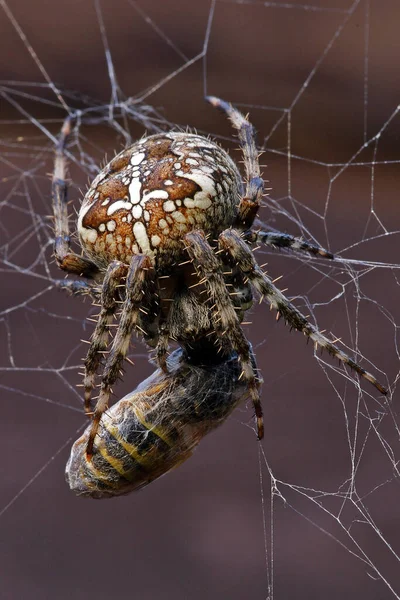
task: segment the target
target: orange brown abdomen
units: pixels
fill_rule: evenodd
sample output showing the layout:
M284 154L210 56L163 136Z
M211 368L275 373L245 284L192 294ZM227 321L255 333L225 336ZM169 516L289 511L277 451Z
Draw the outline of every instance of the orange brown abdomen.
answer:
M182 240L186 233L195 229L201 229L207 234L216 237L235 220L242 191L241 177L235 165L226 152L214 142L200 135L180 132L168 132L144 138L119 154L98 174L84 198L79 214L78 231L85 252L98 266L105 266L113 260L118 260L128 263L134 254L142 253L150 256L159 268L168 267L184 256Z

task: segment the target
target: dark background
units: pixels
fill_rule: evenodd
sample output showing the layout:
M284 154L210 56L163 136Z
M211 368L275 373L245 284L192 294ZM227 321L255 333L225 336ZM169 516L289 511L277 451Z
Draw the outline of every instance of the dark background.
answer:
M395 393L391 413L372 389L362 383L363 396L341 375L320 366L302 337L275 323L266 306L256 306L246 331L255 348L265 382L263 394L266 434L261 450L254 435L251 407L240 407L222 428L204 440L189 462L135 495L102 502L75 498L65 485L63 473L70 447L83 423L76 368L86 349L78 340L90 336L89 303L67 297L52 288L44 265L50 264L51 247L41 257L38 241L45 238L35 215L49 215L52 144L35 125L24 122L29 114L56 136L65 113L53 93L26 82L45 82L38 68L0 6L1 147L1 329L0 356L1 411L0 598L88 598L267 599L273 542L274 598L386 600L400 595L398 552L400 546L399 489L395 466L399 453ZM100 5L119 85L126 95L142 98L157 109L164 120L217 135L239 161L231 131L223 117L204 102L204 73L208 92L229 100L248 110L266 152L261 159L273 191L261 217L271 226L316 240L347 258L399 263L399 118L395 112L400 98L400 8L398 2L316 1L312 4L216 1L206 55L201 57L210 15L210 1L113 1ZM307 295L320 328L332 331L388 375L379 378L393 385L398 370L397 337L399 294L397 270L360 268L356 286L346 270L318 261L304 263L289 255L260 252L259 258L292 296ZM104 51L94 4L88 0L54 2L11 0L9 6L52 81L62 89L77 92L67 100L75 108L86 105L85 95L105 103L111 96ZM84 129L88 149L96 164L123 146L123 141L100 126ZM139 341L133 350L135 360L118 392L122 396L153 370ZM354 473L355 490L377 528L362 524L362 515L343 496ZM72 165L73 186L70 195L77 207L89 172ZM371 560L392 589L377 578L377 573L351 552ZM348 440L357 431L356 456L352 465ZM277 481L272 509L270 468ZM133 123L132 136L140 136L144 129ZM179 52L163 39L160 30L179 48ZM11 105L10 94L26 114ZM349 539L346 530L357 539L358 549ZM380 140L363 145L379 132ZM310 314L301 297L296 303ZM371 424L379 426L380 442ZM50 275L60 277L52 263ZM392 549L379 539L378 529ZM195 56L194 63L176 72Z

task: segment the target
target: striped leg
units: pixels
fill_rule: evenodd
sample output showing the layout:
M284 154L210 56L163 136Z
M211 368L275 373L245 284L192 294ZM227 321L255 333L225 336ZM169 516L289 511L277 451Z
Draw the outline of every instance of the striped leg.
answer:
M195 231L184 236L188 253L193 262L200 281L205 284L209 294L211 303L211 316L213 327L220 335L219 339L225 347L228 346L237 352L242 368L242 376L247 383L254 406L256 417L258 439L262 439L264 434L263 416L259 393L259 382L256 369L253 365L251 348L242 330L240 323L224 280L219 261L217 257L205 238L203 232Z
M254 244L259 244L261 243L274 248L281 248L305 252L315 256L320 256L328 259L335 260L335 256L331 253L323 248L306 242L301 239L285 233L248 230L244 234L244 239L248 242Z
M100 297L100 289L99 285L93 282L83 280L55 279L52 282L56 288L69 292L72 296L89 296L93 299L97 301Z
M273 283L269 277L265 275L257 264L250 249L246 243L236 231L230 229L224 231L219 238L220 249L225 250L235 264L239 267L259 293L270 303L271 308L275 308L278 312L291 327L302 332L313 341L316 346L326 349L328 353L347 365L358 374L369 382L383 394L387 394L387 390L378 382L374 376L365 370L353 360L340 350L331 342L299 312Z
M66 162L65 151L67 142L71 132L71 119L69 116L64 122L56 149L54 169L52 181L52 200L55 225L54 253L58 267L64 271L89 278L95 278L99 273L98 267L91 261L72 252L70 246L70 237L68 211L68 203L67 194L68 186L66 180Z
M132 259L126 278L126 296L124 301L119 325L109 353L105 365L101 380L100 393L95 408L86 451L89 461L93 453L94 443L99 427L102 415L108 407L113 384L117 381L123 361L127 354L133 329L138 327L139 314L142 306L147 306L146 296L150 287L150 283L154 281L154 272L150 258L144 255L135 255Z
M107 272L103 281L101 297L101 310L92 337L90 346L84 362L85 367L84 382L84 406L86 414L90 414L91 409L90 404L91 394L95 384L95 376L102 358L102 353L107 349L109 337L109 327L112 322L117 306L117 287L121 284L121 280L126 276L128 270L128 266L118 261L114 261L108 265Z
M167 324L164 320L160 325L160 330L157 344L156 349L156 359L157 363L164 373L168 373L167 359L168 353L170 333Z
M258 158L258 153L255 142L255 133L254 128L246 116L236 109L230 104L218 98L210 96L205 99L213 106L225 113L238 133L238 138L242 150L246 175L245 182L245 195L240 201L237 227L247 229L252 225L259 208L264 189L264 181L261 176Z

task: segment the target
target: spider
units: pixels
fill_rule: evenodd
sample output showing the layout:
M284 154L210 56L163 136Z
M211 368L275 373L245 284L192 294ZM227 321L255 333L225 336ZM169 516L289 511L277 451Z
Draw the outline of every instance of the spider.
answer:
M225 113L237 133L244 160L245 182L233 160L216 142L195 133L172 131L144 137L117 155L97 175L84 197L78 216L78 231L83 256L71 251L67 207L66 148L73 117L65 119L56 151L52 196L55 220L55 258L60 269L86 279L67 284L74 292L86 292L97 298L100 294L100 311L84 364L85 370L83 379L85 411L92 419L86 450L88 460L92 457L102 415L108 407L113 385L120 376L133 331L140 334L155 352L156 363L166 372L168 347L171 339L185 349L189 360L204 361L237 353L254 407L258 439L263 437L263 417L259 390L261 382L251 358L250 347L241 327L244 314L252 305L253 288L290 327L304 333L313 342L370 382L384 395L388 392L377 380L318 331L281 292L255 261L251 245L262 243L273 247L291 249L330 259L336 258L324 249L284 233L273 233L252 229L264 190L255 141L255 132L249 120L230 104L215 97L207 97L208 102ZM102 370L99 395L92 411L91 396L99 369ZM110 326L120 306L121 311L114 337L109 345Z

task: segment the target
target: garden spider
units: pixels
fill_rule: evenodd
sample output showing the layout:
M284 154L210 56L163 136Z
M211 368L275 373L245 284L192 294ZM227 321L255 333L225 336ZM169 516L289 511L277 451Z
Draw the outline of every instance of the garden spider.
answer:
M230 355L233 350L237 352L255 410L258 439L263 438L263 420L259 394L260 381L251 358L250 347L240 325L245 311L252 305L252 288L275 309L290 327L302 332L318 346L323 348L370 382L384 395L387 391L378 381L325 337L294 307L256 263L249 245L261 243L280 248L290 248L333 259L329 252L286 234L251 230L261 201L264 183L261 176L253 128L247 118L229 104L215 97L207 100L225 113L237 131L244 159L245 186L234 162L216 142L195 133L172 131L145 137L120 153L101 170L86 193L79 212L78 229L83 256L71 252L68 221L65 148L71 128L71 117L65 120L57 147L53 183L53 201L55 220L55 258L61 270L86 278L87 283L78 287L95 296L100 285L100 311L84 364L85 411L93 418L86 450L88 460L92 456L101 418L109 403L112 387L119 377L133 331L139 332L150 347L155 348L156 363L166 372L169 341L173 340L185 349L189 360L200 362ZM100 367L102 371L99 396L92 412L91 395ZM108 352L109 328L120 305L120 320Z

